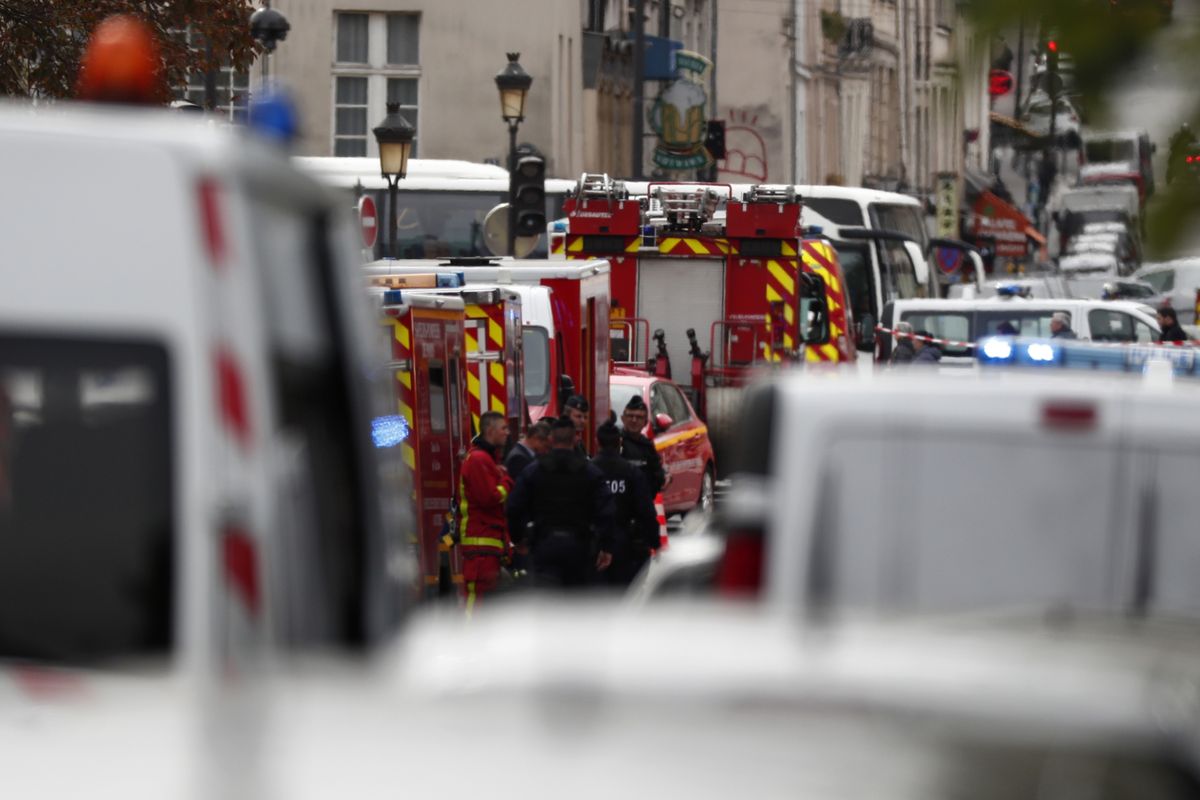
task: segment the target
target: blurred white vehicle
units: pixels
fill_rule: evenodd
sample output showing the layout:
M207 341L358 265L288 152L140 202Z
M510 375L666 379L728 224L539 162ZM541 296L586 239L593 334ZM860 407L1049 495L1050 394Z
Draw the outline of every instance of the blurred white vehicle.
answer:
M819 381L791 375L762 386L746 398L745 454L708 534L725 538L712 586L718 591L754 594L769 606L878 614L967 612L993 609L1094 611L1111 614L1142 613L1200 620L1200 589L1192 577L1200 552L1194 529L1200 503L1191 478L1200 467L1200 419L1192 412L1200 400L1200 385L1184 378L1171 382L1046 367L1035 373L993 371L944 376L914 368L862 378L838 375ZM670 582L671 551L655 564L657 586ZM679 566L695 574L701 569L694 558Z
M1146 265L1135 273L1135 277L1152 285L1170 304L1176 311L1180 322L1186 324L1197 324L1196 310L1200 294L1200 258L1185 258L1176 260Z
M1027 127L1040 136L1048 136L1051 132L1050 108L1052 103L1049 95L1041 91L1035 91L1031 95L1021 114L1020 120ZM1081 125L1079 115L1067 96L1059 95L1056 106L1056 118L1054 122L1054 136L1059 137L1079 136Z
M0 244L5 269L0 305L0 530L0 659L86 664L149 660L166 670L250 669L263 653L293 645L360 643L383 635L406 602L405 473L397 451L372 446L372 420L389 411L383 387L364 382L384 359L375 349L372 321L353 263L350 220L327 190L295 171L281 151L243 132L215 129L190 115L80 107L42 110L0 107L0 212L10 223Z
M485 778L489 798L549 798L570 787L571 797L604 800L617 796L715 798L753 796L769 798L949 798L973 795L986 786L988 798L1185 798L1197 791L1194 690L1200 653L1195 633L1123 620L1108 625L1087 618L1055 627L1006 619L960 619L905 625L856 624L829 629L747 607L699 604L687 609L667 605L634 615L597 605L556 601L494 608L467 626L460 618L420 620L401 647L399 672L381 663L365 678L284 685L270 735L259 752L264 798L393 797L399 780L408 792L468 797L479 791L477 777L463 768L462 727L470 727L499 768Z

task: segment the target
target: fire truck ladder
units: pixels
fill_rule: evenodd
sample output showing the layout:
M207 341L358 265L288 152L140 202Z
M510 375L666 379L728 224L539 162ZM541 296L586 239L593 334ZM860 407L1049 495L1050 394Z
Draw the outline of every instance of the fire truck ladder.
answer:
M601 199L611 201L625 200L629 198L629 194L624 182L615 180L605 173L583 173L577 184L576 195L578 200L591 199Z
M764 184L752 186L743 197L743 202L748 204L757 203L790 204L798 202L800 198L792 185L769 185Z
M711 221L717 209L721 196L711 188L698 188L689 191L681 190L671 190L664 187L656 187L650 197L657 203L660 216L655 219L650 220L651 224L657 223L670 229L700 232L705 223Z

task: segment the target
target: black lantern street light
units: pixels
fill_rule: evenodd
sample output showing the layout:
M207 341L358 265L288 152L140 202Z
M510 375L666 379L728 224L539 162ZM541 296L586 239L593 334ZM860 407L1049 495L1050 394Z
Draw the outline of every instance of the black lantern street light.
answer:
M399 113L399 103L386 103L387 114L384 119L373 131L378 145L381 173L388 182L389 190L389 242L388 255L392 258L398 258L397 247L397 229L398 221L397 198L397 182L406 176L409 158L416 129Z
M499 92L503 120L508 124L510 140L508 159L508 168L511 177L516 168L517 130L524 117L525 101L533 79L518 63L519 53L507 53L508 63L495 77L495 82ZM508 255L514 255L515 217L510 189L508 224Z
M256 9L250 18L250 26L251 36L263 46L264 50L262 67L264 88L268 78L268 60L269 54L274 52L279 41L285 40L290 29L290 25L282 13L270 7L269 0L265 0L263 7Z

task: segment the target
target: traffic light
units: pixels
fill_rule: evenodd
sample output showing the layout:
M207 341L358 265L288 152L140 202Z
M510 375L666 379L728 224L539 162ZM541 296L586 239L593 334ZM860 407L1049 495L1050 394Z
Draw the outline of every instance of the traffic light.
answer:
M510 176L510 203L513 216L513 230L516 236L531 236L543 234L546 228L545 197L545 160L537 155L527 155L519 158Z
M723 160L726 156L725 131L725 122L722 120L708 120L707 125L706 136L704 146L710 155L715 160Z
M1051 74L1057 74L1059 69L1059 47L1056 40L1052 39L1047 41L1046 50L1047 68Z

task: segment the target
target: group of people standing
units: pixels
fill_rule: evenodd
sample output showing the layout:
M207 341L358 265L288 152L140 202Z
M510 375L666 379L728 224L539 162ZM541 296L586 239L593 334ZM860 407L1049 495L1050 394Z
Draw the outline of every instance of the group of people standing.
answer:
M648 409L641 395L635 395L623 411L619 428L611 418L599 426L596 433L596 457L589 459L585 445L589 406L578 394L567 401L564 415L535 422L517 444L504 453L510 434L508 421L495 411L480 415L479 430L463 465L459 490L458 541L463 558L463 587L468 615L484 596L498 589L504 565L527 569L534 587L573 590L597 586L626 587L646 563L659 541L658 519L653 500L667 482L654 442L642 433L648 422Z

